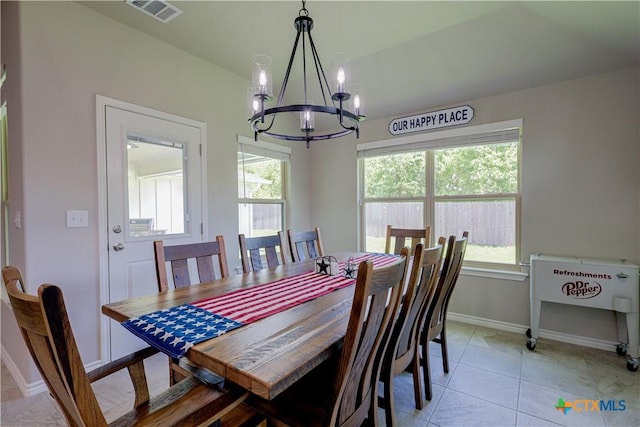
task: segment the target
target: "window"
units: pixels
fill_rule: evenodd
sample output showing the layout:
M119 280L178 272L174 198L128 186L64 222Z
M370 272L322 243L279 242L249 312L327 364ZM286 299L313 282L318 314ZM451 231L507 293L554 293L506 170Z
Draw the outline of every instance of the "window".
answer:
M127 134L128 191L129 221L128 229L129 237L143 237L160 235L181 234L185 232L185 207L187 203L184 185L186 174L187 147L184 143L160 140L153 137Z
M243 233L248 237L271 235L285 229L286 195L286 185L287 168L290 157L290 152L288 147L262 142L255 143L247 138L239 137L239 147L237 155L238 171L238 193L239 233Z
M387 223L402 228L420 228L431 224L432 244L439 236L460 235L467 229L470 234L465 260L465 264L483 267L515 267L519 259L519 173L520 121L518 127L491 129L486 125L419 135L401 139L408 142L399 144L397 139L391 141L362 144L358 146L360 160L362 208L361 212L362 242L366 251L383 251ZM505 124L493 124L494 128Z

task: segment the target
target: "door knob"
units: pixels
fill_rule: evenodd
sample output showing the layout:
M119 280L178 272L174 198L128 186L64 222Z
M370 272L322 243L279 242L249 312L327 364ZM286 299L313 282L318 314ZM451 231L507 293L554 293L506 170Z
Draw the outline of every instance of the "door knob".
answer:
M123 244L119 242L119 243L113 245L113 249L116 251L120 251L124 249L125 248Z

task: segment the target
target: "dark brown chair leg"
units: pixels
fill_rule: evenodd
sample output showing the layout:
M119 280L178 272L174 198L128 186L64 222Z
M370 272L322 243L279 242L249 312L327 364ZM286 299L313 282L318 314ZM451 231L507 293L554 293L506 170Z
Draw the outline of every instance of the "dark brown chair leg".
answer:
M423 404L422 385L420 377L420 357L417 351L412 362L410 365L412 367L412 371L414 388L414 393L415 403L416 409L423 410Z
M440 338L441 349L443 362L443 367L444 373L449 373L448 354L446 336L446 332L445 325L443 322Z
M384 372L384 404L386 424L389 427L395 426L395 408L393 386L393 375L390 369L388 372Z
M430 374L429 351L429 342L431 341L426 340L422 346L422 358L421 362L423 365L423 370L425 390L426 400L430 401L432 398L432 390Z

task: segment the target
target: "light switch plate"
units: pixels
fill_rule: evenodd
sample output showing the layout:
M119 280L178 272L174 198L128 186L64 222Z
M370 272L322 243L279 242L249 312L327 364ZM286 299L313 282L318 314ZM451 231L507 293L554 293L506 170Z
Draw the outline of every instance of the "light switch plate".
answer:
M66 224L67 228L88 227L88 210L66 210Z

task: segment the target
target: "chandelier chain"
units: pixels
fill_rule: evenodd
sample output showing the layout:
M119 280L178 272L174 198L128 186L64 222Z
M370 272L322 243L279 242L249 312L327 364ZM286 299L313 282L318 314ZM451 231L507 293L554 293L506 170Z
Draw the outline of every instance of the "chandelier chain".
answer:
M306 5L306 0L302 0L302 7L299 12L299 16L308 16L309 14L308 10L306 8L305 3Z

